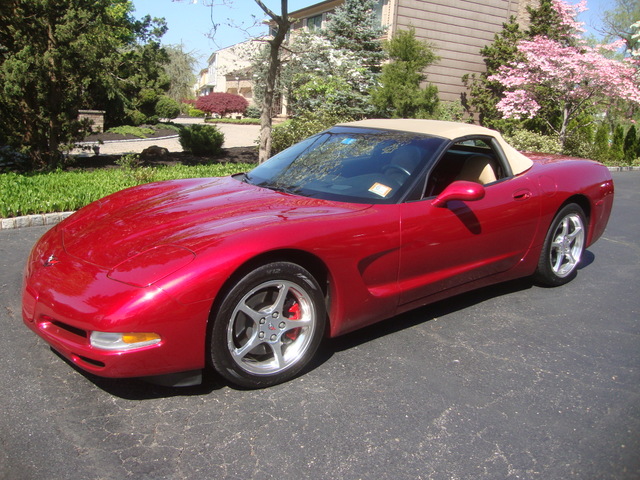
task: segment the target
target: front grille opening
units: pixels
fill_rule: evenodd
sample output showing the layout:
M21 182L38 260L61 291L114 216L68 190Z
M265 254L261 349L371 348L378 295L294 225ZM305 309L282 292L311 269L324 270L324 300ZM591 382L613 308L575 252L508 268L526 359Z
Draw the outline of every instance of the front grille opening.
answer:
M51 324L59 328L86 339L88 336L87 332L84 330L67 324L56 320L51 320Z

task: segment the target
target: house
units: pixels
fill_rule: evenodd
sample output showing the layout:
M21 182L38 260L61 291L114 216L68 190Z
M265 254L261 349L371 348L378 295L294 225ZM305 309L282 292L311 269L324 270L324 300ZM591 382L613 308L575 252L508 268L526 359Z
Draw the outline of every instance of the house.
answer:
M461 79L464 74L484 72L485 66L479 51L485 46L493 42L495 34L501 30L504 23L513 15L521 25L526 25L529 19L526 6L537 7L537 0L378 0L376 11L382 25L387 28L386 35L389 40L397 31L414 28L417 39L429 42L440 59L437 63L427 68L428 81L438 87L440 99L446 101L459 100L462 93L466 91ZM292 26L292 33L300 29L312 30L323 27L337 7L342 4L344 0L327 0L290 13L291 17L297 19Z
M513 15L523 27L528 23L527 6L537 6L539 0L377 0L376 13L382 25L386 27L386 38L390 39L398 31L414 28L417 39L429 42L441 60L426 69L427 80L438 87L440 99L444 101L457 101L466 90L461 79L463 75L484 72L485 66L480 51L485 46L493 42L494 36ZM201 72L201 78L197 88L198 95L203 95L213 92L225 92L238 93L252 101L252 78L250 72L251 58L262 43L259 39L245 42L214 52L209 59L209 67ZM291 36L301 30L311 30L323 28L333 12L345 0L326 0L288 14L294 19L291 29Z
M213 92L223 92L243 95L251 104L253 97L252 79L250 68L253 57L264 43L262 38L256 38L215 51L208 59L208 67L201 71L195 89L198 96L206 95Z

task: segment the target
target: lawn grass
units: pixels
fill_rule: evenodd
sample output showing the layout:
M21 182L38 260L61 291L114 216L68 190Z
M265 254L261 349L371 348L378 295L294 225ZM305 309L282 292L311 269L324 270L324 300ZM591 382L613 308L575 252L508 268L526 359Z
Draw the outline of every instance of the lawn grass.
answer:
M181 165L132 168L120 168L98 169L91 171L60 171L38 174L28 174L8 173L0 174L0 218L8 218L31 214L38 214L77 210L91 202L122 189L144 183L173 179L224 176L249 170L255 166L250 164L229 163L191 166Z

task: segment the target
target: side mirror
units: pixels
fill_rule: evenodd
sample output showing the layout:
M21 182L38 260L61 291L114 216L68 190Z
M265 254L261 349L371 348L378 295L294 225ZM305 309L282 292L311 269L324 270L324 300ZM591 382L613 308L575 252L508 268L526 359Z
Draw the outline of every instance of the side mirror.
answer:
M485 194L485 188L479 183L467 181L455 181L445 188L445 190L433 200L431 204L435 207L445 207L449 201L475 201L484 198Z

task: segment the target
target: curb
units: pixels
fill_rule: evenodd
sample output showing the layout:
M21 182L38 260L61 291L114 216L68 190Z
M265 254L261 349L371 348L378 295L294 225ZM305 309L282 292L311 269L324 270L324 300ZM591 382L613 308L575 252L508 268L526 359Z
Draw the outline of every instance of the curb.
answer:
M0 219L0 231L12 229L41 226L52 226L60 222L74 213L73 211L41 214L23 216L19 217L5 218ZM640 171L640 167L608 167L609 171L615 172Z
M40 226L52 226L60 222L74 213L73 211L63 212L42 214L28 215L19 217L5 218L0 219L0 231L11 229Z
M75 145L84 146L105 145L109 144L118 143L127 143L147 141L165 140L177 138L180 136L176 134L176 135L165 136L163 137L141 138L130 139L118 140L110 140L90 142L79 142Z
M609 171L612 172L617 172L636 171L640 171L640 167L626 166L621 166L619 167L608 167Z

